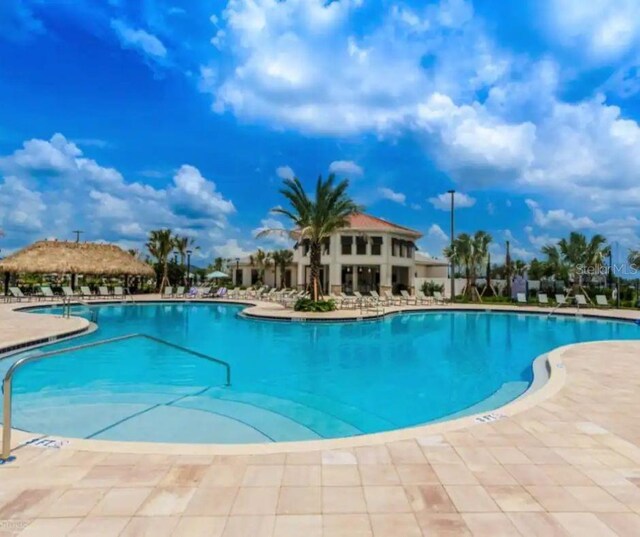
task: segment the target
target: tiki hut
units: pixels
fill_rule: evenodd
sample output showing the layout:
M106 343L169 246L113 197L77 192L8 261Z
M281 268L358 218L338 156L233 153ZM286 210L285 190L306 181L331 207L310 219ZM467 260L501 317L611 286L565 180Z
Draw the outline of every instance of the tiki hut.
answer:
M147 264L137 259L117 246L109 244L68 242L64 241L38 241L0 261L0 272L15 273L73 275L77 274L101 276L151 276L155 274L153 268Z

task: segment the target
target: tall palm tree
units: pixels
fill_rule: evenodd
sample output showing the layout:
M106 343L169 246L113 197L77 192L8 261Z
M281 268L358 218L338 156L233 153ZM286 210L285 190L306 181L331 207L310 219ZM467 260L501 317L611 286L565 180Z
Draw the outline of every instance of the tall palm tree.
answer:
M286 269L289 267L293 260L293 252L288 249L283 249L272 252L271 256L274 264L274 286L278 287L277 280L277 274L279 268L280 270L280 287L284 289L285 283L285 277Z
M185 266L185 260L188 254L188 250L198 250L201 248L195 244L195 240L193 237L183 236L176 236L174 239L174 246L180 257L180 261L183 271ZM190 276L185 272L183 276L184 282L186 286Z
M168 281L168 259L175 245L173 235L171 229L150 230L148 241L146 245L147 248L152 257L154 257L162 268L162 278L158 284L158 290L160 291L163 284Z
M257 235L259 237L274 233L286 235L299 241L309 241L311 288L313 300L317 302L320 292L320 284L319 280L321 265L322 242L337 230L349 227L349 217L363 210L347 194L349 183L347 178L336 184L335 174L330 174L325 181L321 175L317 180L314 198L309 198L298 178L286 179L280 193L289 201L290 209L278 207L271 211L285 216L292 222L293 228L287 231L274 229L264 230Z

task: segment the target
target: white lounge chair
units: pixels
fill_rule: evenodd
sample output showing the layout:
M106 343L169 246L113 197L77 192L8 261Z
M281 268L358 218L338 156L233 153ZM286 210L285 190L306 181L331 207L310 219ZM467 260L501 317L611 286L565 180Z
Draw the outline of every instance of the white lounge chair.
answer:
M381 297L377 291L375 290L371 290L370 293L371 295L375 300L378 305L384 306L388 304L388 299L387 301L386 297Z
M172 286L166 286L163 290L161 294L161 297L164 298L171 298L173 295L174 294Z
M566 299L566 296L562 294L556 294L555 296L555 300L557 304L557 306L564 306L568 305L568 303Z
M588 305L585 295L581 294L576 294L575 297L575 302L578 307L583 306L588 307L589 303Z
M605 308L610 308L611 306L608 301L605 295L596 295L596 304L598 307Z
M441 292L439 291L434 291L434 295L433 295L435 303L438 304L445 304L445 300Z
M54 300L57 298L56 297L52 290L50 286L41 286L39 287L40 291L40 296L44 299L49 299Z
M26 296L19 287L9 287L9 291L12 297L16 299L19 302L23 300L30 300L30 297Z
M526 295L525 293L517 293L516 298L518 304L521 305L525 305L527 304L527 300Z
M178 286L176 289L174 296L177 297L184 297L185 291L185 287L183 286Z
M355 309L357 306L357 300L355 296L350 296L343 292L341 292L342 304L345 310L350 308Z
M113 295L114 297L124 299L125 296L125 292L123 287L119 286L114 286L113 291Z
M417 301L416 297L410 295L407 290L402 290L400 291L401 295L401 300L402 302L403 300L406 305L411 305L411 302L412 303L417 306Z
M417 291L416 293L416 297L417 303L422 304L427 304L427 305L433 302L433 297L429 297L425 295L423 291Z
M64 297L69 298L76 298L77 296L75 292L68 286L64 286L63 285L62 290Z
M541 306L547 306L549 305L549 301L548 297L546 293L538 293L538 304Z
M81 296L84 298L90 299L95 297L95 296L92 292L88 286L81 286L80 289Z
M111 295L110 294L107 286L99 286L98 289L98 296L101 298L110 298Z
M393 295L391 291L385 291L384 293L385 297L390 305L401 305L401 301L399 296Z

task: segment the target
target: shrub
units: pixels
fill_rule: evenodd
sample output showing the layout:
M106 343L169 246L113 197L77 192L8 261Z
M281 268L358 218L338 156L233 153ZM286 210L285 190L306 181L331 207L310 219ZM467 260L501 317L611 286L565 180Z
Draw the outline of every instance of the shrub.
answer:
M444 284L438 284L432 281L428 282L423 282L421 287L421 291L427 296L433 296L436 291L440 292L444 292Z
M301 298L295 303L294 307L294 311L303 312L330 312L336 310L336 306L335 301L331 300L327 300L315 301L309 298Z

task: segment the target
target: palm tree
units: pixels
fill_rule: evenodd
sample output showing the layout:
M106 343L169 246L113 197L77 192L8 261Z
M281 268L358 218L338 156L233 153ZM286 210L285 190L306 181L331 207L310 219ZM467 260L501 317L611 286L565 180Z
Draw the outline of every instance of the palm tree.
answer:
M453 251L450 246L444 249L444 255L453 260L454 264L464 267L465 279L466 279L465 292L466 296L476 301L478 293L473 291L476 287L476 281L480 272L485 266L488 256L488 248L493 238L489 234L483 231L478 231L472 236L466 233L462 233L455 238L453 242Z
M280 270L280 287L284 289L285 283L285 276L286 270L293 260L293 252L288 249L282 249L272 252L271 256L274 264L274 286L278 287L277 286L277 275L278 267Z
M632 269L636 268L636 270L640 269L640 249L636 250L631 250L629 253L628 258L628 262L631 266Z
M201 248L195 244L195 240L193 237L183 236L176 236L174 239L174 246L180 257L180 262L183 270L185 265L185 260L188 254L188 250L198 250ZM186 285L190 276L185 272L183 278Z
M561 239L558 244L558 247L564 263L568 268L570 278L578 288L581 287L585 268L596 271L601 267L609 250L604 235L595 234L588 242L584 234L576 232L571 232L568 239Z
M256 253L249 256L249 261L250 265L255 267L258 271L258 279L259 283L264 284L265 274L266 269L271 263L271 253L265 251L259 248Z
M152 257L154 257L162 268L162 278L160 282L158 282L158 290L160 291L163 284L168 281L168 259L174 247L174 238L171 229L160 229L158 230L152 230L149 234L148 242L145 244Z
M347 178L336 184L335 174L330 174L325 181L320 175L317 181L314 199L308 196L298 178L286 179L280 192L288 201L290 205L289 209L278 207L271 211L286 216L292 223L293 229L289 230L273 229L260 232L258 237L276 233L285 235L300 241L309 241L311 289L313 300L317 302L320 292L320 285L319 278L321 266L322 241L338 230L349 227L349 217L363 210L347 194L349 183Z
M216 259L215 257L213 264L209 266L212 271L224 271L225 267L225 261L226 260L221 257L217 257Z

